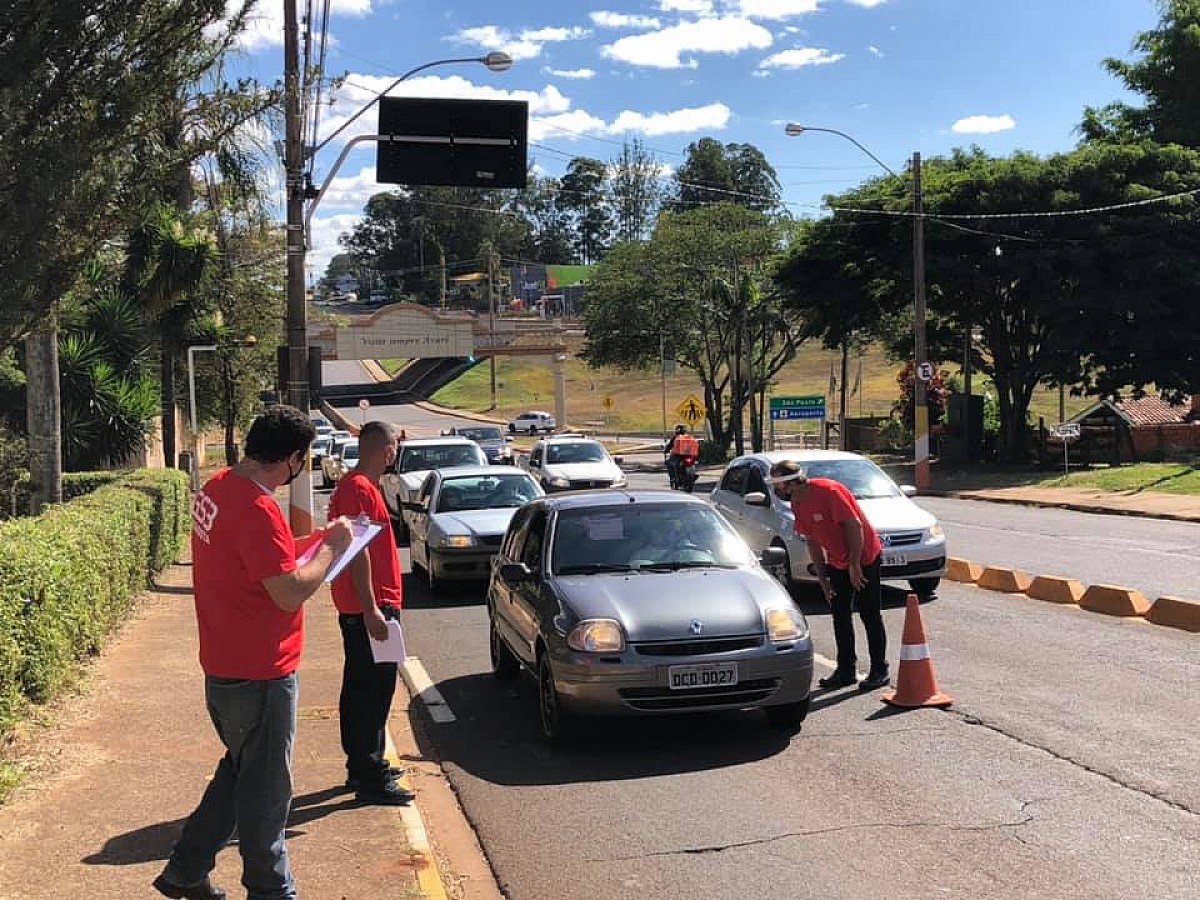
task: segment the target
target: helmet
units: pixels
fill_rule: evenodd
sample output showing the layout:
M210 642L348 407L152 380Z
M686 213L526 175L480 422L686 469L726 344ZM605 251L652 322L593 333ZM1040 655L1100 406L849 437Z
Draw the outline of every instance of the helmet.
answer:
M687 426L683 424L677 424L674 430L676 434L684 434L688 432Z

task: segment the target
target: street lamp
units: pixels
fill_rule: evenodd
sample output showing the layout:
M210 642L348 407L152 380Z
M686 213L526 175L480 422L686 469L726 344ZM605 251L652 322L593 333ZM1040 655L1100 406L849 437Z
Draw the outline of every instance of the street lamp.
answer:
M915 151L912 156L912 197L914 224L913 239L914 331L914 455L916 487L927 490L930 483L929 456L929 427L925 380L922 376L922 367L926 362L926 299L922 173L921 154ZM805 126L799 123L787 123L785 133L789 136L798 136L807 132L820 132L836 135L852 143L893 177L901 177L856 139L844 132L829 128Z
M304 147L302 130L300 45L298 0L284 0L285 161L287 193L286 240L287 255L286 306L287 358L287 399L294 406L308 413L311 402L307 377L307 314L304 276L309 224L312 214L349 150L363 138L358 136L347 143L320 191L314 194L304 175L305 165L328 143L379 101L381 97L412 75L436 66L463 63L480 63L495 72L503 72L512 66L512 57L498 50L479 57L438 59L413 68L396 79L320 143L310 148ZM313 528L314 510L311 475L307 468L291 484L289 518L294 534L308 534ZM306 216L305 201L311 202Z

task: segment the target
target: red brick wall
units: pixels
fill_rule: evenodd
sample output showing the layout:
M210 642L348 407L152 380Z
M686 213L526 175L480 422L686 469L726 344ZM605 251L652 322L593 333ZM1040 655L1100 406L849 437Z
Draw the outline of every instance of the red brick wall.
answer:
M1131 431L1137 459L1141 461L1160 459L1180 451L1200 451L1200 422L1182 424L1139 427Z

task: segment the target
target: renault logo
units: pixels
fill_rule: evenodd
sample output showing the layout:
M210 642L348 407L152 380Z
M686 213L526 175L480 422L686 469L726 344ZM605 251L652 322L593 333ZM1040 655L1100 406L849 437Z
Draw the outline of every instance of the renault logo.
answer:
M703 629L703 623L697 619L693 619L690 623L689 628L690 632L694 635L700 635Z

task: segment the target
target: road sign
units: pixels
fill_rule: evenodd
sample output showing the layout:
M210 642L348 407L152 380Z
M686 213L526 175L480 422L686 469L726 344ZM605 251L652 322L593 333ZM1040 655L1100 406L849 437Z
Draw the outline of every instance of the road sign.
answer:
M934 375L934 367L932 363L928 362L922 362L917 367L917 377L921 380L927 382L931 381Z
M612 396L607 395L603 397L602 404L605 409L609 410L613 407L614 403Z
M677 406L675 411L682 420L692 426L696 425L704 418L706 411L702 401L693 394L690 394Z
M821 395L809 395L807 396L796 396L774 397L770 398L770 419L775 420L818 420L826 418L826 410L825 397Z
M1081 438L1081 429L1079 423L1061 423L1050 428L1050 433L1052 436L1068 440Z
M365 411L370 408L370 402L367 398L363 398L358 401L358 406L361 410Z

